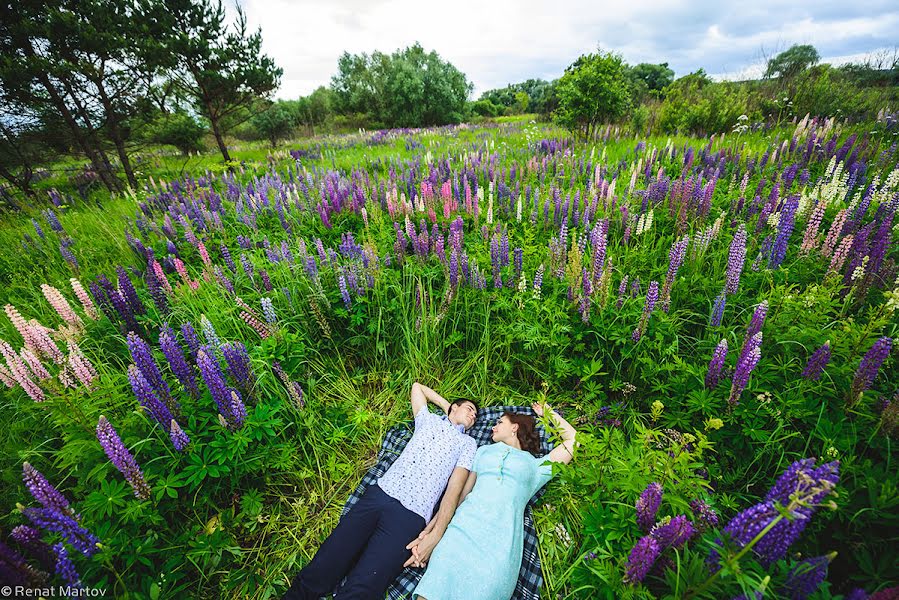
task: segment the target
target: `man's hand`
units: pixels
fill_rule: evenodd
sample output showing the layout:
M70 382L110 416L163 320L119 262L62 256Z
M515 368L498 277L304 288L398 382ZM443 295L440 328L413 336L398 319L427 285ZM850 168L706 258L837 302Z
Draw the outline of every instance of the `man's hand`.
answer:
M432 530L427 533L424 532L406 547L411 550L413 555L402 566L425 567L430 557L433 550L442 537L442 533Z

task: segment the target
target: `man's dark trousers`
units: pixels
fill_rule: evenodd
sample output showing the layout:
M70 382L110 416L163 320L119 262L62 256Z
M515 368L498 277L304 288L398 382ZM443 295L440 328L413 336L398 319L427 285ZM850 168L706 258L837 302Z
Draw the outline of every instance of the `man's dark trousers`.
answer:
M425 521L421 516L409 510L375 484L370 486L359 500L342 519L319 549L312 561L301 570L284 596L284 600L317 600L330 594L345 575L346 581L335 591L335 600L382 600L387 588L400 572L412 552L405 547L424 529Z

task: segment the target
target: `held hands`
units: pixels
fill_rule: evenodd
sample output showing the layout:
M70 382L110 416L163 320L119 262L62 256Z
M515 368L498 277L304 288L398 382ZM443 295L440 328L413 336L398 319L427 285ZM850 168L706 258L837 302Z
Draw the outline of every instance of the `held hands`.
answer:
M406 548L412 551L412 556L404 563L403 567L411 566L414 567L425 567L430 556L440 537L434 533L435 517L431 521L422 531L417 538L408 544Z

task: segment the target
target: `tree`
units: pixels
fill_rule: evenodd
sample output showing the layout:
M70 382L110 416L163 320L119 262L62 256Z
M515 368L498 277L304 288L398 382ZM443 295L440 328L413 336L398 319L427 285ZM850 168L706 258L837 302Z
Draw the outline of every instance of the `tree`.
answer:
M633 94L635 98L643 98L648 96L659 97L664 89L670 85L674 80L674 71L668 67L668 62L659 64L641 63L633 67L628 70L628 75L632 83Z
M559 123L571 130L579 132L588 139L592 139L598 124L624 115L630 106L629 83L626 74L626 66L621 57L610 52L583 55L567 68L558 82L557 91L559 102L556 117Z
M442 60L436 52L427 52L417 44L389 55L375 51L371 56L343 54L338 61L338 72L332 79L332 89L337 100L338 110L344 114L356 113L365 114L378 126L395 127L420 127L460 122L464 116L466 101L473 87L465 76L451 64Z
M801 73L810 67L818 63L820 56L814 46L806 44L792 46L787 50L768 60L765 75L766 79L775 77L783 79L790 79Z
M148 125L146 133L148 139L154 143L171 145L178 149L185 156L190 152L197 152L203 149L202 137L207 133L207 128L201 124L192 116L186 112L180 110L172 113L159 112L155 120Z
M164 40L173 58L175 73L172 82L192 99L199 113L208 120L220 151L225 161L232 160L223 139L229 128L238 124L233 117L243 112L249 118L249 110L260 97L267 99L278 86L283 70L275 66L274 61L261 52L261 29L248 36L245 15L238 5L238 20L232 32L225 24L225 13L220 0L161 0L163 7L159 19L157 32Z
M279 101L254 115L251 121L252 126L269 142L273 149L279 140L287 139L295 129L300 120L299 107L296 101Z

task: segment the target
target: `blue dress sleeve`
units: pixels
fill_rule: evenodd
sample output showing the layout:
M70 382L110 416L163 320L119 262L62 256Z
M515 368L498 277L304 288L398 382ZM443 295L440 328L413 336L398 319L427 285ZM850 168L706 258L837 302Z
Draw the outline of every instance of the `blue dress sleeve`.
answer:
M548 455L536 458L534 458L534 473L532 479L531 495L533 495L542 488L545 484L549 482L553 475L552 461L551 463Z
M488 445L477 448L472 462L470 471L477 473L482 462L482 457Z

